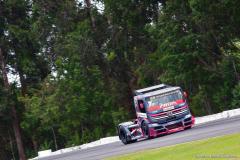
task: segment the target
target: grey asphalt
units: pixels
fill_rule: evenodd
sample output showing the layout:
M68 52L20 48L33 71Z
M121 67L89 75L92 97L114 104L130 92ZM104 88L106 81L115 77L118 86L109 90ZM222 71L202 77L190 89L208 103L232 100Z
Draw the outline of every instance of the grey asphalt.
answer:
M192 141L199 140L219 136L236 133L240 133L240 116L231 118L223 119L211 122L196 126L191 129L172 134L164 136L149 140L145 140L134 143L128 145L124 145L120 142L116 142L109 144L104 145L82 150L74 151L62 154L44 158L39 159L42 160L100 160L104 159L108 157L126 154L144 150L146 149L150 149L173 145Z

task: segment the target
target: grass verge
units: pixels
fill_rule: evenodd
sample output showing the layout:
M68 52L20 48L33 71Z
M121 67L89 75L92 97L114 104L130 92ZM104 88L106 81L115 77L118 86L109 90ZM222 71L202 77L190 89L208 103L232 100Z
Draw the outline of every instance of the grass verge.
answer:
M137 152L130 154L117 157L113 157L106 159L109 160L211 160L215 159L218 160L240 160L240 133L237 134L227 135L226 136L218 137L202 140L180 144L172 146L149 150Z

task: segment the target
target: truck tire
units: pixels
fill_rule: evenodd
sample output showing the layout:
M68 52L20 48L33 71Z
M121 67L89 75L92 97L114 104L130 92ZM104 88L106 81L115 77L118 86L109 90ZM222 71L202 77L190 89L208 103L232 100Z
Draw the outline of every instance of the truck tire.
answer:
M122 142L124 145L125 143L125 145L130 143L130 141L128 139L126 131L124 127L122 126L120 126L119 129L119 138Z
M148 124L146 121L143 121L141 125L141 127L143 134L146 139L150 139L149 129Z

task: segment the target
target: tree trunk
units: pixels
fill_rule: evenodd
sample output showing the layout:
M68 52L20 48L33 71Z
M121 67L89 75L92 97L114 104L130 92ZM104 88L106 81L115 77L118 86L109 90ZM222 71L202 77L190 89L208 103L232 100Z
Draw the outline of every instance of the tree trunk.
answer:
M38 151L38 144L33 135L31 138L34 150L37 154Z
M51 128L52 130L53 135L55 146L55 150L59 149L58 148L56 136L55 132L53 127Z
M10 131L8 131L10 142L10 144L11 152L13 160L15 160L16 159L14 153L14 149L13 145L12 136L11 137Z
M27 87L25 82L25 78L24 78L22 69L17 65L19 67L16 67L19 74L19 78L21 86L21 91L23 97L24 95L24 98L27 92Z
M94 31L96 31L96 27L95 20L94 16L92 15L91 6L91 0L85 0L85 2L87 9L88 15L90 18L92 27Z
M17 145L18 151L19 156L20 160L26 160L25 152L24 151L22 139L21 136L20 127L19 123L20 124L17 114L15 104L14 104L10 106L12 119L12 124L14 132ZM6 66L3 55L1 48L0 49L0 63L2 71L2 75L4 84L4 88L8 91L10 91L10 86L8 80L6 68Z
M237 82L240 82L240 77L237 70L234 58L231 56L231 59L232 63L235 76Z
M3 121L1 121L0 124L0 145L1 143L0 148L0 159L6 160L4 159L10 159L11 157L10 158L11 154L10 155L9 150L8 146L10 146L10 147L12 146L5 143L11 140L8 136L7 129L7 124Z

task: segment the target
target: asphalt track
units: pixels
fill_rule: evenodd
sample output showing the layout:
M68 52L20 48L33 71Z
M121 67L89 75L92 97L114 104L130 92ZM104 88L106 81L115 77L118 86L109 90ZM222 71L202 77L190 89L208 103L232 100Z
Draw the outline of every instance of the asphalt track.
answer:
M211 122L196 126L191 129L168 135L159 137L154 139L141 141L128 145L124 145L120 142L116 142L109 144L104 145L82 150L74 151L62 154L44 158L39 159L42 160L99 160L104 159L108 157L130 153L139 151L147 149L159 148L161 147L173 145L187 142L219 136L235 133L240 133L240 116L231 118L223 119L217 121Z

